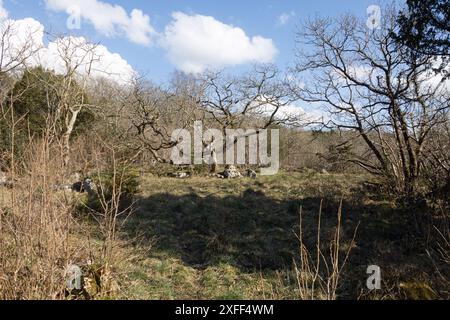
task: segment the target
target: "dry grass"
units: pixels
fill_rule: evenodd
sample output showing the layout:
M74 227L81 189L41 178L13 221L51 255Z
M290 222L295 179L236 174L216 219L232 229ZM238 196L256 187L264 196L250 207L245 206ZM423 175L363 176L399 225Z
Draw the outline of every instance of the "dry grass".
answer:
M294 258L294 267L296 274L300 297L303 300L313 300L318 299L335 300L337 297L337 292L341 277L355 242L358 226L356 226L353 238L348 242L347 249L342 250L341 238L342 208L342 199L338 207L336 227L328 246L324 252L321 236L322 210L322 202L321 200L317 224L317 237L314 250L308 249L304 242L303 235L303 215L302 208L300 208L299 219L299 229L296 235L299 241L299 266ZM341 251L344 251L342 255Z
M71 231L76 223L71 214L72 207L63 197L55 196L52 186L57 184L61 176L57 174L58 169L50 158L48 151L45 144L37 144L30 147L27 157L27 166L23 175L12 174L12 179L17 180L13 189L4 192L1 209L0 228L2 236L0 240L2 249L0 255L0 294L3 299L57 299L64 296L64 268L72 262L82 249L70 245Z
M127 219L104 198L104 206L111 209L98 216L91 210L79 210L90 202L87 196L53 190L51 186L61 182L64 177L57 165L34 148L32 166L20 178L19 186L12 190L0 188L1 225L2 229L0 261L0 296L5 299L66 299L64 270L68 264L79 264L86 277L84 298L101 299L357 299L445 298L449 294L444 279L448 278L445 256L446 235L441 232L440 243L431 263L423 246L411 234L400 211L391 201L367 193L363 186L366 175L321 174L313 172L281 172L277 175L253 179L223 180L197 176L183 180L144 174L141 178L141 193L138 200L136 213ZM371 264L380 264L383 274L382 291L370 292L365 288L365 268ZM115 230L113 235L104 232L102 221L113 217L121 228ZM299 233L299 207L302 211L301 237ZM355 228L360 222L360 227L355 238Z
M107 196L104 185L100 184L95 195L80 194L67 190L62 190L59 186L68 182L67 169L60 165L62 161L55 149L50 150L46 141L29 144L28 151L20 163L11 163L10 177L14 184L10 190L0 186L0 272L0 299L67 299L80 298L95 299L110 298L116 295L119 290L116 279L115 270L122 258L116 248L124 244L116 238L120 229L117 220L125 210L120 208L122 180L114 159L112 184ZM83 289L69 292L67 288L68 276L66 269L73 264L81 267L83 274ZM82 215L87 211L79 209L88 207L94 197L100 205L98 211L90 210L88 215Z
M124 298L135 297L158 299L214 299L221 298L256 299L344 299L402 299L407 297L405 285L415 280L432 288L440 298L447 295L444 284L427 262L425 248L408 225L407 215L390 200L368 192L363 183L368 177L363 175L323 174L312 172L281 172L277 175L252 179L224 180L197 176L184 180L145 174L142 179L142 192L138 212L131 218L124 231L123 237L141 235L142 242L133 249L140 253L145 247L146 239L152 243L152 248L144 255L137 253L127 277L123 279ZM365 286L367 265L379 264L383 273L383 291L369 292ZM298 231L300 206L302 205L303 245L309 257L309 266L300 262ZM320 273L316 276L318 227L320 212ZM308 276L310 281L316 280L313 292L311 282L298 286L299 274ZM343 197L341 219L336 218ZM355 230L359 223L359 228L355 238ZM297 265L297 274L293 259Z

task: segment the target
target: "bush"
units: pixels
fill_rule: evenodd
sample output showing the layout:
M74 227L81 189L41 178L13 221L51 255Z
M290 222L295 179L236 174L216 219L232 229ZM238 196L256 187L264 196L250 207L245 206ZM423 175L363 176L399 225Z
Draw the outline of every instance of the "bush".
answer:
M102 204L108 204L112 202L114 198L118 200L119 210L121 211L125 210L131 206L136 196L140 191L140 184L139 180L140 176L139 170L130 166L124 166L119 168L113 169L109 169L93 177L92 179L94 190L89 196L87 206L94 211L100 212L104 209Z

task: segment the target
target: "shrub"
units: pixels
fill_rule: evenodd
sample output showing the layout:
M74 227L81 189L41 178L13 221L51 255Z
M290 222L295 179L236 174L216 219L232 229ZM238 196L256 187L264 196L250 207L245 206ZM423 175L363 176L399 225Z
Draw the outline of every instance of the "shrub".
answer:
M130 166L123 166L116 169L109 169L92 177L93 192L88 195L88 201L87 206L92 210L99 212L104 211L103 205L116 201L114 198L118 199L119 210L121 211L125 210L131 206L135 197L140 191L140 184L139 180L140 176L139 170Z

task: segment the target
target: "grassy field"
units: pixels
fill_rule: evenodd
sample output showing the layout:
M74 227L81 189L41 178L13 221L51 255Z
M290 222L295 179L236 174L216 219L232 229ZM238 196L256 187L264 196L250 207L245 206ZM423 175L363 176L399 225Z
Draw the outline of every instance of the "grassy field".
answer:
M341 252L345 256L358 223L359 227L348 263L344 268L338 291L338 298L433 298L447 294L446 287L436 287L438 277L426 253L417 243L404 219L405 211L397 208L390 201L377 199L368 192L362 182L368 177L355 175L323 174L312 172L282 172L275 176L259 177L255 180L248 179L222 180L214 178L196 177L184 180L145 175L142 184L142 193L138 202L138 211L124 224L123 239L132 243L134 248L125 255L134 257L124 260L120 276L121 298L152 299L299 299L299 289L292 262L299 257L299 242L297 237L299 226L299 210L302 206L303 230L306 246L314 253L316 243L319 206L323 199L321 235L325 252L337 224L337 212L342 198ZM383 273L383 290L369 293L365 285L367 277L366 268L372 264L379 265Z
M399 208L390 200L371 193L365 182L369 179L366 175L317 173L313 171L297 172L282 172L274 176L226 180L198 175L188 179L178 179L145 174L141 178L141 191L138 195L134 213L121 223L120 236L116 246L113 268L114 290L102 298L119 299L302 299L294 263L299 264L300 207L304 243L313 260L317 243L319 212L321 212L320 229L321 245L326 261L337 224L338 209L342 200L342 213L340 233L340 260L351 249L349 258L342 271L337 292L337 299L411 299L448 298L448 265L441 266L430 254L420 234L426 234L427 230L421 230L421 219L425 219L425 208ZM74 230L74 242L93 251L100 251L103 244L94 223L80 214L79 224ZM382 271L382 289L369 292L366 287L366 270L369 265L379 265ZM12 191L0 187L0 207L6 207ZM326 298L325 293L318 289L315 298ZM84 196L72 195L82 201ZM80 255L79 261L89 259ZM326 271L323 263L321 273ZM299 276L312 276L306 273Z

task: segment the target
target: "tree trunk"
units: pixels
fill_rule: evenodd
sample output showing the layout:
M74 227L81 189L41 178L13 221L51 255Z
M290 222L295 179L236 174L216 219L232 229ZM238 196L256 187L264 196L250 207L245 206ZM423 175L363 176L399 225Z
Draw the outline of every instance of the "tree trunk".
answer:
M81 108L80 108L76 110L71 110L71 117L67 124L66 130L63 136L63 162L64 166L68 166L68 165L70 161L70 139L77 119L78 115L81 110Z

